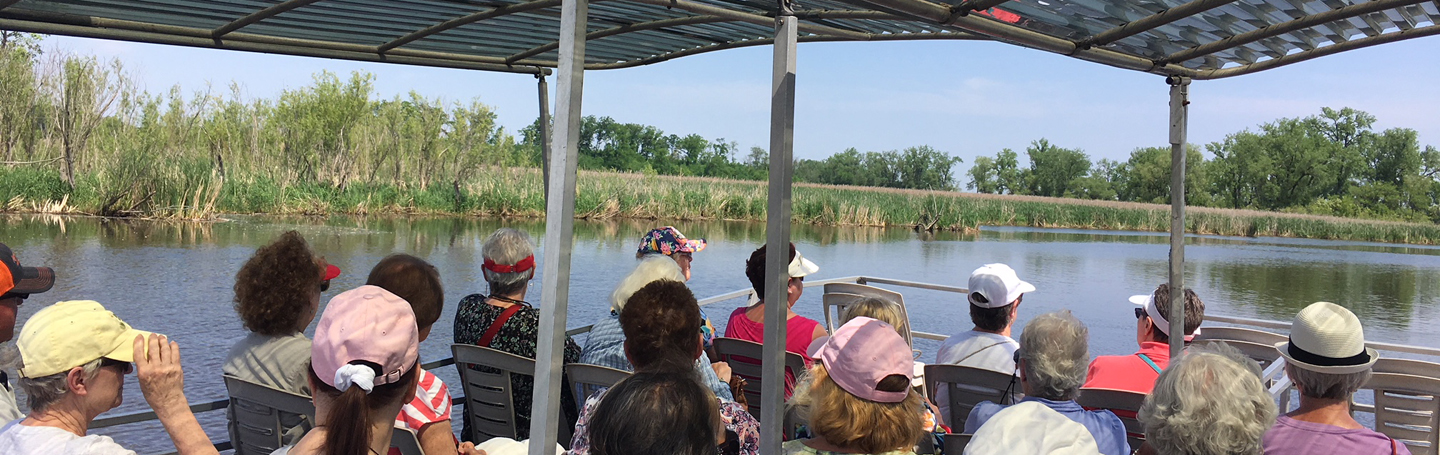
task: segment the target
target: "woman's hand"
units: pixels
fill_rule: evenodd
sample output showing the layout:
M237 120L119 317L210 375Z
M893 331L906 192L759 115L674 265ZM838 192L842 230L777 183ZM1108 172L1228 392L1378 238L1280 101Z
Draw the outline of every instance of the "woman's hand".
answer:
M161 418L165 413L183 409L188 410L188 403L183 391L184 384L178 344L159 334L151 334L147 340L145 336L137 336L133 343L134 357L138 381L145 400Z
M461 442L457 448L457 452L461 455L486 455L486 452L482 450L476 448L474 443L470 442Z

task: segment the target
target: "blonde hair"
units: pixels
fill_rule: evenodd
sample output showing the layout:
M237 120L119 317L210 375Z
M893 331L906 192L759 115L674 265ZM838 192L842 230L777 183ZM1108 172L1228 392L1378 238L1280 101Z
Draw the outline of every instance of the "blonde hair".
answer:
M910 340L910 328L907 316L899 305L886 299L874 297L864 297L848 305L845 309L840 324L844 324L857 317L867 317L879 320L893 326L905 340Z
M790 405L797 408L797 414L808 423L811 431L831 443L846 449L875 454L899 450L910 451L924 434L920 413L921 397L906 384L905 388L909 393L903 401L896 403L881 403L860 398L844 390L828 376L828 371L822 364L816 363L801 380L801 385L795 389Z
M664 280L670 280L684 283L686 280L679 266L674 260L667 256L656 254L641 259L635 269L622 279L610 296L611 309L618 313L623 309L628 299L641 288L655 281Z

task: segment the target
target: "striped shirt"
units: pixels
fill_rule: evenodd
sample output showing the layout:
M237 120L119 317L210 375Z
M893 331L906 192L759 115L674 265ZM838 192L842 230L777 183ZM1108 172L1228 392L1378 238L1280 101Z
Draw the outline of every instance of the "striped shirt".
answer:
M431 423L450 420L451 416L452 404L447 387L437 376L430 372L422 369L415 396L410 402L404 405L396 419L395 424L396 428L405 428L417 432L424 426Z

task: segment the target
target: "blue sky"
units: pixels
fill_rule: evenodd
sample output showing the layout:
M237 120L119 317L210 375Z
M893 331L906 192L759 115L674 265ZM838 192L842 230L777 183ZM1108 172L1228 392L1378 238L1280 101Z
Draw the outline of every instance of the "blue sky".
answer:
M818 159L851 147L873 152L926 144L964 159L957 178L976 156L991 155L1005 147L1021 151L1033 140L1043 137L1060 146L1084 149L1092 158L1125 159L1133 148L1166 144L1168 88L1160 77L998 43L921 41L862 43L803 43L799 47L795 156ZM1283 117L1300 117L1318 113L1321 107L1353 107L1378 116L1377 128L1405 127L1419 131L1421 144L1440 145L1440 92L1434 82L1440 73L1440 37L1427 37L1343 53L1246 76L1216 81L1197 81L1191 86L1190 142L1202 144L1222 140L1225 135ZM501 124L513 131L532 122L539 110L533 76L368 63L50 36L44 45L69 52L119 58L144 89L159 93L178 83L187 93L211 85L222 94L231 81L239 82L249 97L275 98L282 90L306 86L315 72L327 70L345 74L358 69L376 74L376 90L385 98L412 91L453 102L476 98L496 108ZM586 72L583 113L656 126L669 133L692 133L739 142L742 151L752 146L767 147L771 47L754 47L698 55L639 68Z

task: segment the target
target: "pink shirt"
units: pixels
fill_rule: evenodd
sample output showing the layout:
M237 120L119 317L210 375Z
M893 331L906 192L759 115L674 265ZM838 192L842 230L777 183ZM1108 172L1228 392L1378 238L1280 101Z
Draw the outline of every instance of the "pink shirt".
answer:
M1161 370L1169 366L1169 344L1154 342L1143 342L1136 354L1117 356L1097 356L1088 368L1087 381L1082 387L1130 391L1147 394L1151 392L1158 377L1159 373L1141 358L1142 354L1147 357Z
M1318 423L1301 421L1283 415L1277 418L1276 425L1264 434L1263 441L1264 455L1411 455L1406 446L1378 432L1367 429L1349 429Z
M814 320L798 315L787 320L785 351L796 353L803 357L807 368L812 360L807 356L807 351L813 339L813 335L820 324ZM725 337L745 340L764 344L764 327L763 323L752 321L744 314L749 307L741 307L732 312L726 326ZM788 399L793 388L795 374L802 373L786 371L786 398ZM739 359L748 361L753 359Z

